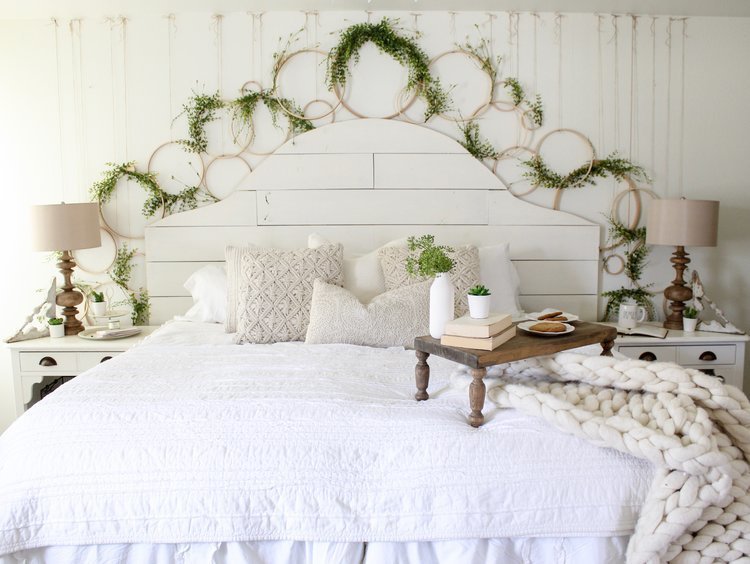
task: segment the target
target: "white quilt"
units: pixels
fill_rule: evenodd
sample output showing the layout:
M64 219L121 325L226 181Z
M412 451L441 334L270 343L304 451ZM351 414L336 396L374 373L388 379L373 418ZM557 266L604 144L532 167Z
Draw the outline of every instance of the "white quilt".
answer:
M552 428L548 423L515 410L486 407L487 423L477 430L467 425L468 399L464 391L449 389L449 375L456 365L431 357L430 401L414 401L414 353L400 349L378 349L341 345L225 345L218 333L210 345L188 345L169 332L74 379L28 411L0 438L0 554L46 545L124 543L166 543L280 539L319 541L390 541L529 536L606 536L631 534L654 474L652 464L614 450L599 448Z

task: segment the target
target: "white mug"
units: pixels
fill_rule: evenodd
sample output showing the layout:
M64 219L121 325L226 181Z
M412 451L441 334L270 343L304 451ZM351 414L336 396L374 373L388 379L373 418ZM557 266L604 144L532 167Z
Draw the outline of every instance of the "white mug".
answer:
M647 314L646 310L642 307L634 303L624 303L619 306L618 324L621 328L632 329L636 327L638 323L645 321Z

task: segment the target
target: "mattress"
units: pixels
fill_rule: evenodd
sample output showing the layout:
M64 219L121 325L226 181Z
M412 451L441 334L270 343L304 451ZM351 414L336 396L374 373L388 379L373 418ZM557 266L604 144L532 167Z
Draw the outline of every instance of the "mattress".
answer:
M30 409L0 438L0 553L33 559L47 551L79 551L73 559L61 554L45 561L96 561L102 550L214 553L213 561L268 562L288 560L259 556L264 551L301 551L311 563L318 549L326 561L441 561L441 555L468 550L489 562L503 551L521 556L539 550L566 556L581 547L577 561L603 562L621 556L655 472L649 463L613 450L597 448L511 409L486 408L486 423L477 430L467 425L468 401L465 391L451 385L454 363L431 357L430 401L414 402L414 353L403 349L291 343L236 346L218 325L169 323L137 347L77 377ZM241 560L220 558L231 551L247 555Z

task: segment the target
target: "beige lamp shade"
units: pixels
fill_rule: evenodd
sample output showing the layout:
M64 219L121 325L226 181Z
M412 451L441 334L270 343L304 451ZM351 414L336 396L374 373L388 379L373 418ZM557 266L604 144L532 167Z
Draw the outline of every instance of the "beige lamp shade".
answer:
M31 248L35 251L65 251L98 247L101 246L101 236L99 224L99 212L97 203L63 203L59 204L32 206L30 211L31 227Z
M692 200L684 199L663 199L653 200L650 204L647 223L647 244L689 247L699 246L712 247L717 245L719 202L707 200Z

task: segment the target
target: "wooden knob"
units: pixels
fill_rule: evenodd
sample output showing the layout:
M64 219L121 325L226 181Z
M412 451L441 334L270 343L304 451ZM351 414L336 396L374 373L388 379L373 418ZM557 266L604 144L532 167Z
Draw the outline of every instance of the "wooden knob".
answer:
M652 362L657 360L657 359L656 355L652 352L648 351L643 353L639 356L639 360L642 360Z
M55 359L51 357L47 356L45 356L39 361L39 365L45 367L57 366L57 363Z
M716 354L711 351L705 351L699 356L699 360L704 361L716 361L717 359Z
M104 356L100 361L100 363L102 363L111 359L112 359L112 356Z

